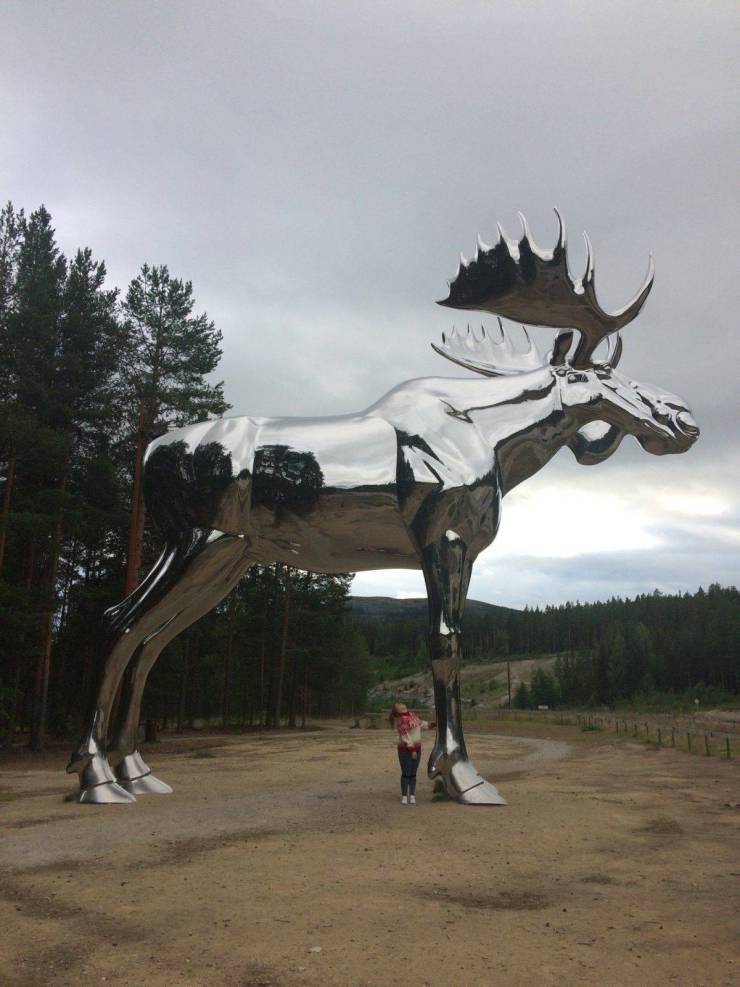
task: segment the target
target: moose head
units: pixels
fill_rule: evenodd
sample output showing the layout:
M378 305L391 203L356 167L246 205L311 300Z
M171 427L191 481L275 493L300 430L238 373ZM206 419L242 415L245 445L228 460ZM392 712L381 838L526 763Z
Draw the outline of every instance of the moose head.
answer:
M499 339L487 334L483 328L479 337L474 332L443 334L443 346L431 345L445 358L485 376L503 376L534 371L549 365L564 413L575 427L567 444L581 462L597 462L613 452L626 433L634 435L645 450L656 455L687 451L700 433L687 404L677 396L629 379L616 370L622 354L621 329L636 318L653 285L654 268L651 256L647 276L634 299L613 315L601 309L595 294L593 251L588 236L584 233L587 255L584 277L574 280L568 267L565 226L558 210L559 237L553 251L541 250L535 242L521 213L522 235L518 243L507 239L499 225L499 240L492 248L479 241L475 258L468 262L462 255L458 272L450 284L449 296L437 304L452 308L484 311L533 325L558 328L550 354L544 359L532 344L524 328L525 350L517 350L499 320ZM574 346L574 329L579 334Z

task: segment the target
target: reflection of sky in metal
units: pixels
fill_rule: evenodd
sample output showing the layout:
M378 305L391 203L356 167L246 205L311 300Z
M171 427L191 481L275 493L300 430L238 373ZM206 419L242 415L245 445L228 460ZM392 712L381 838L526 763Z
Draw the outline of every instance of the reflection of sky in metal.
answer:
M316 457L322 472L324 486L329 488L348 489L373 486L383 487L395 484L396 474L396 442L394 430L383 421L343 416L321 420L281 419L264 423L258 434L258 445L286 444L297 451L310 450Z
M542 473L505 499L502 524L496 541L477 561L471 585L471 598L518 607L579 600L585 601L652 592L656 587L668 592L692 590L712 582L737 585L740 572L740 513L730 487L688 481L685 492L673 492L660 482L644 483L630 489L621 476L611 492L606 477L585 490L561 481L551 482ZM405 597L424 595L423 579L417 573L359 573L352 588L357 595L394 595ZM566 519L561 528L553 524L553 517ZM549 595L544 597L540 587L547 586Z
M443 296L459 250L471 255L477 231L490 243L499 217L515 236L515 209L523 209L540 244L552 241L555 203L568 218L574 270L580 273L579 232L585 225L594 244L598 295L607 310L621 304L639 284L649 250L656 257L656 286L637 324L625 330L623 372L686 397L703 432L688 456L657 459L626 443L610 461L594 470L576 465L566 452L505 500L500 538L479 563L472 589L480 599L542 603L580 594L581 598L738 579L740 567L733 517L740 515L740 441L736 426L740 338L736 330L736 128L730 90L734 59L734 7L730 4L593 4L559 5L379 3L222 5L216 17L194 0L171 5L47 4L40 19L33 4L5 5L2 12L3 194L29 209L45 201L67 254L88 243L107 263L111 283L124 287L143 261L168 263L173 274L193 279L197 301L224 332L224 360L218 372L236 414L340 414L365 408L400 380L449 370L428 346L455 318L431 302ZM399 572L358 577L355 592L407 592L420 576ZM578 514L588 519L588 534L578 532ZM515 554L527 543L534 555Z

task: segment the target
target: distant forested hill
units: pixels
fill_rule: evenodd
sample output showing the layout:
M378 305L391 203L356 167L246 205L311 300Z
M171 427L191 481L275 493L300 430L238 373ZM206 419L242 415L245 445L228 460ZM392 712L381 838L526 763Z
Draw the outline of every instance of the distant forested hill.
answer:
M353 618L360 620L365 619L389 619L416 618L427 619L427 602L426 597L401 599L380 596L366 597L352 596L349 601ZM520 612L511 609L475 600L468 600L466 606L466 615L497 616L501 617Z
M519 611L475 601L467 603L464 625L466 660L475 661L548 654L558 656L553 682L540 682L547 704L611 703L654 692L681 693L697 689L714 690L725 695L737 695L740 688L740 594L736 588L712 585L693 594L664 595L658 591L629 600L615 598L605 602L551 606ZM426 601L422 599L400 600L378 597L351 599L351 609L356 631L365 639L376 681L401 677L426 668Z

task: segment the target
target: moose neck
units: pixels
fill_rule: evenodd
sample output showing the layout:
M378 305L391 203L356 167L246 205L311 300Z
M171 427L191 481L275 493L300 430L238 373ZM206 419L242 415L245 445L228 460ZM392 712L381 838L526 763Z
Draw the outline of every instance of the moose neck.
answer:
M481 399L485 394L489 401L465 409L495 452L502 479L504 494L536 472L549 461L558 450L569 441L583 423L578 416L562 406L558 383L549 366L526 374L479 383Z

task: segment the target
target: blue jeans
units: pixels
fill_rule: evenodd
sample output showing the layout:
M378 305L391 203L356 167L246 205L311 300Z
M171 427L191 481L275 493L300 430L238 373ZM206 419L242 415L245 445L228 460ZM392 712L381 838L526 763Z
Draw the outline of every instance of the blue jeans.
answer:
M406 749L399 749L398 754L401 770L401 791L402 795L415 795L416 785L416 776L421 756L421 751L412 752L417 755L413 758L411 750Z

